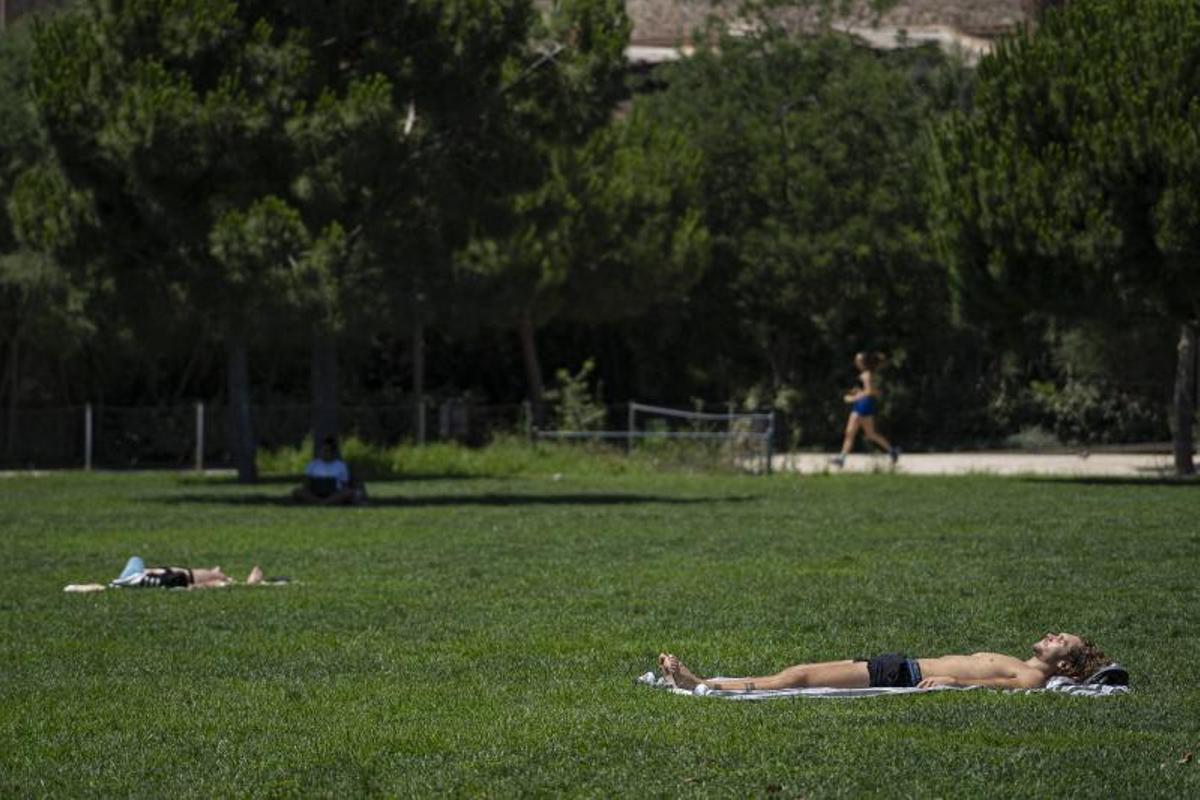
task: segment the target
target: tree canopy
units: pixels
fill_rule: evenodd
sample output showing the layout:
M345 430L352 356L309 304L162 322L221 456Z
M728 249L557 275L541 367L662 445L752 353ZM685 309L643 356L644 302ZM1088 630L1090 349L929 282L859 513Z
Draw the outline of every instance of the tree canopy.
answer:
M1044 14L1040 26L1003 41L995 54L981 63L974 108L947 121L938 131L931 160L937 177L933 201L953 285L967 315L1018 322L1029 309L1044 309L1065 317L1116 321L1145 315L1169 317L1182 327L1176 418L1177 468L1191 472L1192 378L1196 323L1200 315L1200 140L1200 7L1184 0L1098 2L1080 0Z
M1195 350L1196 286L1195 8L1174 0L1146 4L1040 3L1038 25L1006 41L974 71L930 46L877 52L830 24L845 13L877 14L890 4L817 0L754 3L738 30L693 31L694 56L658 67L625 63L630 23L619 0L479 0L268 4L257 0L82 0L61 14L4 35L0 87L0 302L3 306L1 391L14 430L17 404L80 398L169 404L192 394L235 408L241 475L254 477L254 403L312 398L314 439L338 430L338 405L463 397L508 403L542 397L541 364L574 375L582 363L610 396L686 405L696 398L780 411L789 443L817 443L839 430L854 351L888 351L886 418L906 443L996 442L1036 425L1075 441L1162 438L1166 350L1129 357L1156 337ZM1176 445L1189 441L1190 358L1176 358Z
M712 244L712 265L682 315L708 321L683 362L708 373L711 393L726 397L743 391L752 404L766 402L801 411L804 427L834 426L842 411L829 387L844 381L851 355L859 349L883 349L934 367L949 349L924 336L929 319L946 318L946 288L931 252L921 200L920 133L927 120L956 101L955 70L935 49L882 55L839 35L791 36L767 26L757 36L721 39L719 50L704 51L670 69L666 91L646 98L647 111L658 125L676 130L701 153L700 182Z
M35 98L55 156L26 174L20 200L28 238L109 272L122 295L143 298L147 292L175 293L214 321L230 350L230 393L238 412L239 474L252 481L254 436L249 416L247 351L265 304L332 322L353 305L353 295L339 297L352 266L374 270L376 290L388 281L381 249L419 240L409 220L444 219L445 213L420 214L420 208L453 209L427 187L453 187L455 175L474 174L505 159L503 127L521 106L526 70L534 14L528 4L472 1L388 5L350 3L332 16L324 4L294 6L281 15L250 1L129 0L118 3L89 2L38 29L33 67ZM50 236L38 234L59 207L80 209Z
M86 294L51 255L20 240L8 200L22 174L36 165L45 153L45 143L28 89L32 43L29 27L20 26L0 37L0 321L0 399L7 411L0 432L3 452L12 454L19 432L15 414L19 403L26 395L27 373L40 364L52 364L77 352L91 325L85 306ZM53 227L58 220L51 216L43 221L45 228Z

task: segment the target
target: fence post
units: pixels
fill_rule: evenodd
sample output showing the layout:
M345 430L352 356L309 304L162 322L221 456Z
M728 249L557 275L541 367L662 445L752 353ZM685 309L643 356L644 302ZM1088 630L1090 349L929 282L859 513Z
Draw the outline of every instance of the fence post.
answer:
M776 412L772 410L769 417L766 454L767 454L766 473L768 476L772 474L775 427L775 422Z
M204 428L204 405L202 401L197 401L195 408L196 414L195 418L196 438L194 465L195 472L203 472L205 431Z
M528 444L532 446L534 442L534 432L535 430L533 418L532 403L527 399L522 402L522 409L525 426L525 432Z
M93 452L93 408L91 403L85 404L84 423L84 468L86 472L92 470Z

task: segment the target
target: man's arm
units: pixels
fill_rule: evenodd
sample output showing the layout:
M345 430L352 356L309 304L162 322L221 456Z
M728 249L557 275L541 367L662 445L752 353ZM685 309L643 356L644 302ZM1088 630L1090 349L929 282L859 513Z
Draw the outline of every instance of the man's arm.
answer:
M1031 674L1021 674L995 678L973 678L964 680L948 676L934 676L926 677L918 684L919 688L933 688L939 686L963 687L978 686L993 688L1011 689L1026 688L1042 688L1046 682L1039 676Z

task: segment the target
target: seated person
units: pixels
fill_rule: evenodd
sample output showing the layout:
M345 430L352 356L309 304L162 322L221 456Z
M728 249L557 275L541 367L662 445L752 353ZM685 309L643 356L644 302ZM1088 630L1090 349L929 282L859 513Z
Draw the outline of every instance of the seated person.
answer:
M695 675L673 655L662 652L658 659L660 670L669 684L690 690L703 685L715 690L746 691L815 687L833 688L975 686L1002 688L1042 688L1053 676L1064 675L1080 682L1108 664L1110 660L1090 641L1069 633L1050 633L1032 646L1033 656L1025 660L1003 654L983 652L966 655L948 655L932 658L909 658L901 654L887 654L873 658L794 665L772 676L746 678L706 679Z
M321 444L317 457L310 461L305 468L305 483L292 492L292 499L300 503L330 505L346 505L365 501L365 490L352 484L349 468L339 455L336 440L332 437L326 437Z

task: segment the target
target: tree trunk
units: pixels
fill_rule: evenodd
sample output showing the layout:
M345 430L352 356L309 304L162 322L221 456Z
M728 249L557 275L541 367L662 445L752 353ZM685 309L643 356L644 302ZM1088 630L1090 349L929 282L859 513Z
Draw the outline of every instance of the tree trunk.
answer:
M1177 367L1174 391L1174 458L1176 473L1181 476L1195 474L1193 455L1194 447L1193 430L1196 408L1196 385L1197 331L1195 322L1186 322L1181 325L1181 334L1177 349Z
M233 439L232 446L239 483L253 483L257 482L256 441L253 432L248 363L248 346L244 335L230 336L227 343L228 371L227 379Z
M322 442L329 437L337 439L339 432L338 410L339 388L337 343L334 334L328 329L318 326L313 332L311 371L312 429L314 453L318 451Z
M424 393L425 373L424 326L419 316L414 319L411 344L413 377L412 389L414 400L414 439L418 445L424 444L426 438Z
M519 329L522 347L522 353L527 379L534 426L540 428L544 426L545 419L544 396L544 386L540 364L538 357L534 326L531 315L527 313L521 317Z
M17 429L16 418L19 395L19 338L15 333L10 343L7 376L5 382L8 394L7 417L5 444L5 454L10 458L15 454Z

